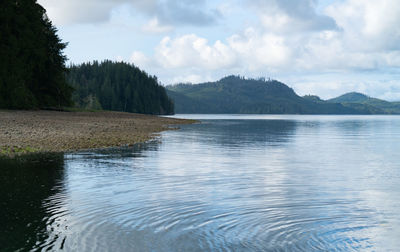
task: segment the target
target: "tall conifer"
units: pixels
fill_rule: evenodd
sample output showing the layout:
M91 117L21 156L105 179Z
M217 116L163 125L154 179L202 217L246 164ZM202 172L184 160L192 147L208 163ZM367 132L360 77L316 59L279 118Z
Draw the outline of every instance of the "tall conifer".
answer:
M68 86L65 80L65 75L66 69L65 64L66 58L63 54L66 44L61 41L57 34L57 30L48 18L45 9L34 0L0 0L0 7L0 108L6 108L19 109L51 107L59 107L71 104L71 98L72 88Z

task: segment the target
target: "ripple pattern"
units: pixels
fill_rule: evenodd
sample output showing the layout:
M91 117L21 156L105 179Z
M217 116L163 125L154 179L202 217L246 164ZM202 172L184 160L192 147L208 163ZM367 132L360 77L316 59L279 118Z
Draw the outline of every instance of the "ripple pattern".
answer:
M99 251L394 251L400 247L396 234L400 234L400 169L400 157L396 154L400 147L400 118L360 117L333 120L327 117L288 118L204 120L202 124L183 126L182 130L162 133L161 143L155 142L133 148L90 152L66 155L64 179L59 183L57 192L42 203L48 216L43 220L46 224L48 238L32 250Z

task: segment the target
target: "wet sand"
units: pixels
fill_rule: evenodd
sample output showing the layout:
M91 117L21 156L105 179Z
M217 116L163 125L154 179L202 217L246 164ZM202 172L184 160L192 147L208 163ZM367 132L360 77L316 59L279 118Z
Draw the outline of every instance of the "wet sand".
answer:
M193 123L195 121L120 112L69 112L47 111L0 111L0 155L5 155L10 156L21 153L42 152L60 152L112 147L131 145L149 140L154 137L156 133L169 129L171 129L171 125L184 124Z

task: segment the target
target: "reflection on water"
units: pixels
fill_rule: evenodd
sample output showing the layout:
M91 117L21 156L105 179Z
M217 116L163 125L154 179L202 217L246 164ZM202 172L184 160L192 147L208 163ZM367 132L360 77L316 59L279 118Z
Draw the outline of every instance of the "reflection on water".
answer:
M48 228L54 220L52 215L60 213L56 203L54 204L52 197L57 194L62 190L61 186L63 178L63 169L64 161L62 153L52 155L43 155L20 158L12 160L8 159L0 159L0 168L1 172L0 181L0 200L1 204L0 211L0 251L14 251L18 250L25 251L46 246L51 248L52 243L46 244L49 239L49 233L53 233Z
M31 164L34 169L14 169L15 164L2 164L8 175L2 178L2 186L9 196L4 196L7 207L7 230L2 230L1 239L10 233L13 238L6 243L10 249L21 248L62 248L67 251L286 251L396 251L400 246L398 235L400 231L400 155L400 117L350 116L237 116L203 116L202 124L184 125L181 130L164 132L159 140L133 148L67 154L59 162L46 160ZM18 236L16 230L23 230L24 236ZM30 180L34 175L41 179Z
M196 131L191 131L190 134L185 136L193 137L205 144L215 145L216 142L220 145L225 145L229 148L234 146L241 147L239 146L260 145L280 144L278 143L289 141L294 134L297 122L288 120L284 121L270 120L267 121L263 120L254 120L250 121L242 120L219 120L215 121L204 121L200 124L196 125Z

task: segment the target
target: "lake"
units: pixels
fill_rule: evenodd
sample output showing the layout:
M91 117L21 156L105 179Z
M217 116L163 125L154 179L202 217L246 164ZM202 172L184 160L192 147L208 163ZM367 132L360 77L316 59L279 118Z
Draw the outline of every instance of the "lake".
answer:
M38 155L12 160L0 159L1 172L0 251L54 250L75 251L324 251L399 251L400 244L400 116L317 116L283 115L176 115L180 118L199 119L201 123L180 126L180 130L164 131L156 140L129 148L87 151L75 153Z

